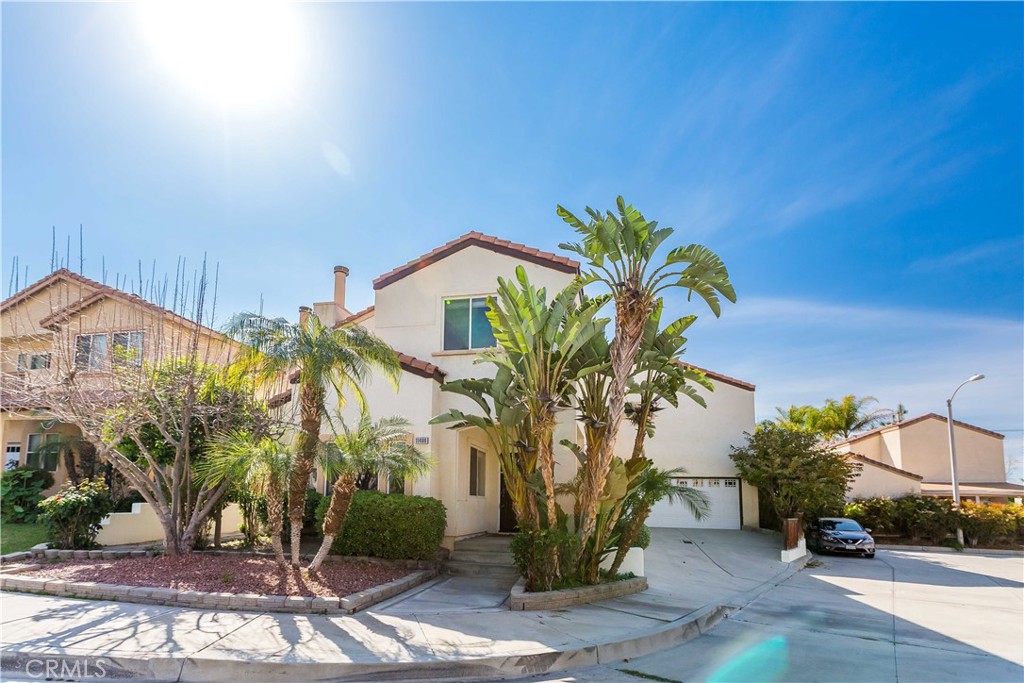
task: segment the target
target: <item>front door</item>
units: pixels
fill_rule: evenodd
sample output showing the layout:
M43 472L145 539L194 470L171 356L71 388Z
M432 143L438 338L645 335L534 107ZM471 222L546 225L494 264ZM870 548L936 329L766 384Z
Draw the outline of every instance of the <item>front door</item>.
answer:
M518 531L518 527L516 521L511 498L506 487L503 472L500 477L500 497L499 532L510 533Z

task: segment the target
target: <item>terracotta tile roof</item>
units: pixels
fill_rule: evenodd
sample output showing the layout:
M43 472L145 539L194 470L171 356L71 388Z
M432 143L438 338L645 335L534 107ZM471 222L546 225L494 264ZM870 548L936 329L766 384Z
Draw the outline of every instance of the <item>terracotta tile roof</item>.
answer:
M893 466L870 458L861 454L852 452L843 454L847 458L897 474L919 481L923 480L922 476Z
M705 369L689 363L681 362L679 363L685 367L690 368L702 372L708 377L720 382L753 392L756 389L755 385L729 376Z
M419 376L427 378L431 378L443 384L446 373L437 366L429 362L419 359L407 354L396 352L401 368L406 371ZM299 382L300 374L298 370L291 372L289 378L290 384L296 384Z
M0 303L0 311L4 310L23 301L57 281L63 279L70 280L94 289L102 289L106 286L66 269L60 269L19 291Z
M897 424L884 425L852 436L844 440L833 443L832 446L851 444L882 432L904 428L930 419L934 419L947 424L947 417L934 413L929 413L905 420ZM1005 438L1003 434L957 420L953 420L956 426L987 435L1001 440Z
M336 328L349 323L356 322L360 322L375 311L375 306L371 305L335 323L334 327Z
M373 283L374 290L378 290L470 246L477 246L501 254L512 256L519 259L571 274L579 273L580 263L566 257L491 236L478 232L472 231L435 249L428 253L376 278Z
M397 353L399 362L403 370L422 377L431 378L439 383L443 384L446 373L437 366L429 362L421 360L409 355L402 353Z
M223 334L140 297L100 283L66 269L59 269L0 303L0 312L25 300L59 280L67 280L95 290L90 294L47 316L40 321L41 326L48 327L64 322L72 315L105 298L114 298L133 306L137 306L172 319L186 327L200 327L214 337L234 343L230 338Z

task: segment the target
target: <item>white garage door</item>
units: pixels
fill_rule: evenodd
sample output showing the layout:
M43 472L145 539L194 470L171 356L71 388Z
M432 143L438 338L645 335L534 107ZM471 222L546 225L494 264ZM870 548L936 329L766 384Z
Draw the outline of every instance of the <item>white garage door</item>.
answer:
M692 487L702 492L709 498L711 506L710 513L699 521L692 515L686 505L663 500L654 506L646 523L650 527L690 528L741 529L740 492L739 480L734 478L710 478L688 477L675 480L677 484Z

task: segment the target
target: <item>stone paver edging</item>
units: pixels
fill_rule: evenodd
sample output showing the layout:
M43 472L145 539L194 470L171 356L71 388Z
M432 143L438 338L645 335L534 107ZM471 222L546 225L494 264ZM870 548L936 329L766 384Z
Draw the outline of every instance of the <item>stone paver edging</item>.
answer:
M133 603L208 609L237 610L319 614L352 614L421 584L437 575L436 569L419 570L393 581L344 597L319 597L287 596L190 591L167 588L146 587L16 576L40 568L38 563L11 568L0 575L0 591L17 591L57 596L108 600ZM146 551L133 551L132 556L137 552L144 555ZM84 551L60 551L65 552L88 552Z
M648 584L646 577L636 577L598 585L541 592L525 592L525 579L520 578L510 590L509 609L525 611L560 609L566 607L591 603L596 601L621 597L641 592L647 590Z

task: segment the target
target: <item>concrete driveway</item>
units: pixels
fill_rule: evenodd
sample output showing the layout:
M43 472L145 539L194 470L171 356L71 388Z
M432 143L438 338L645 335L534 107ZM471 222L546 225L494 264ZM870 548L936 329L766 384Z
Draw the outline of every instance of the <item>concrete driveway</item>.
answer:
M875 559L824 556L738 611L707 634L673 649L611 665L578 671L563 677L535 677L533 681L627 682L652 681L864 681L869 682L1024 681L1024 558L916 552L879 551Z

